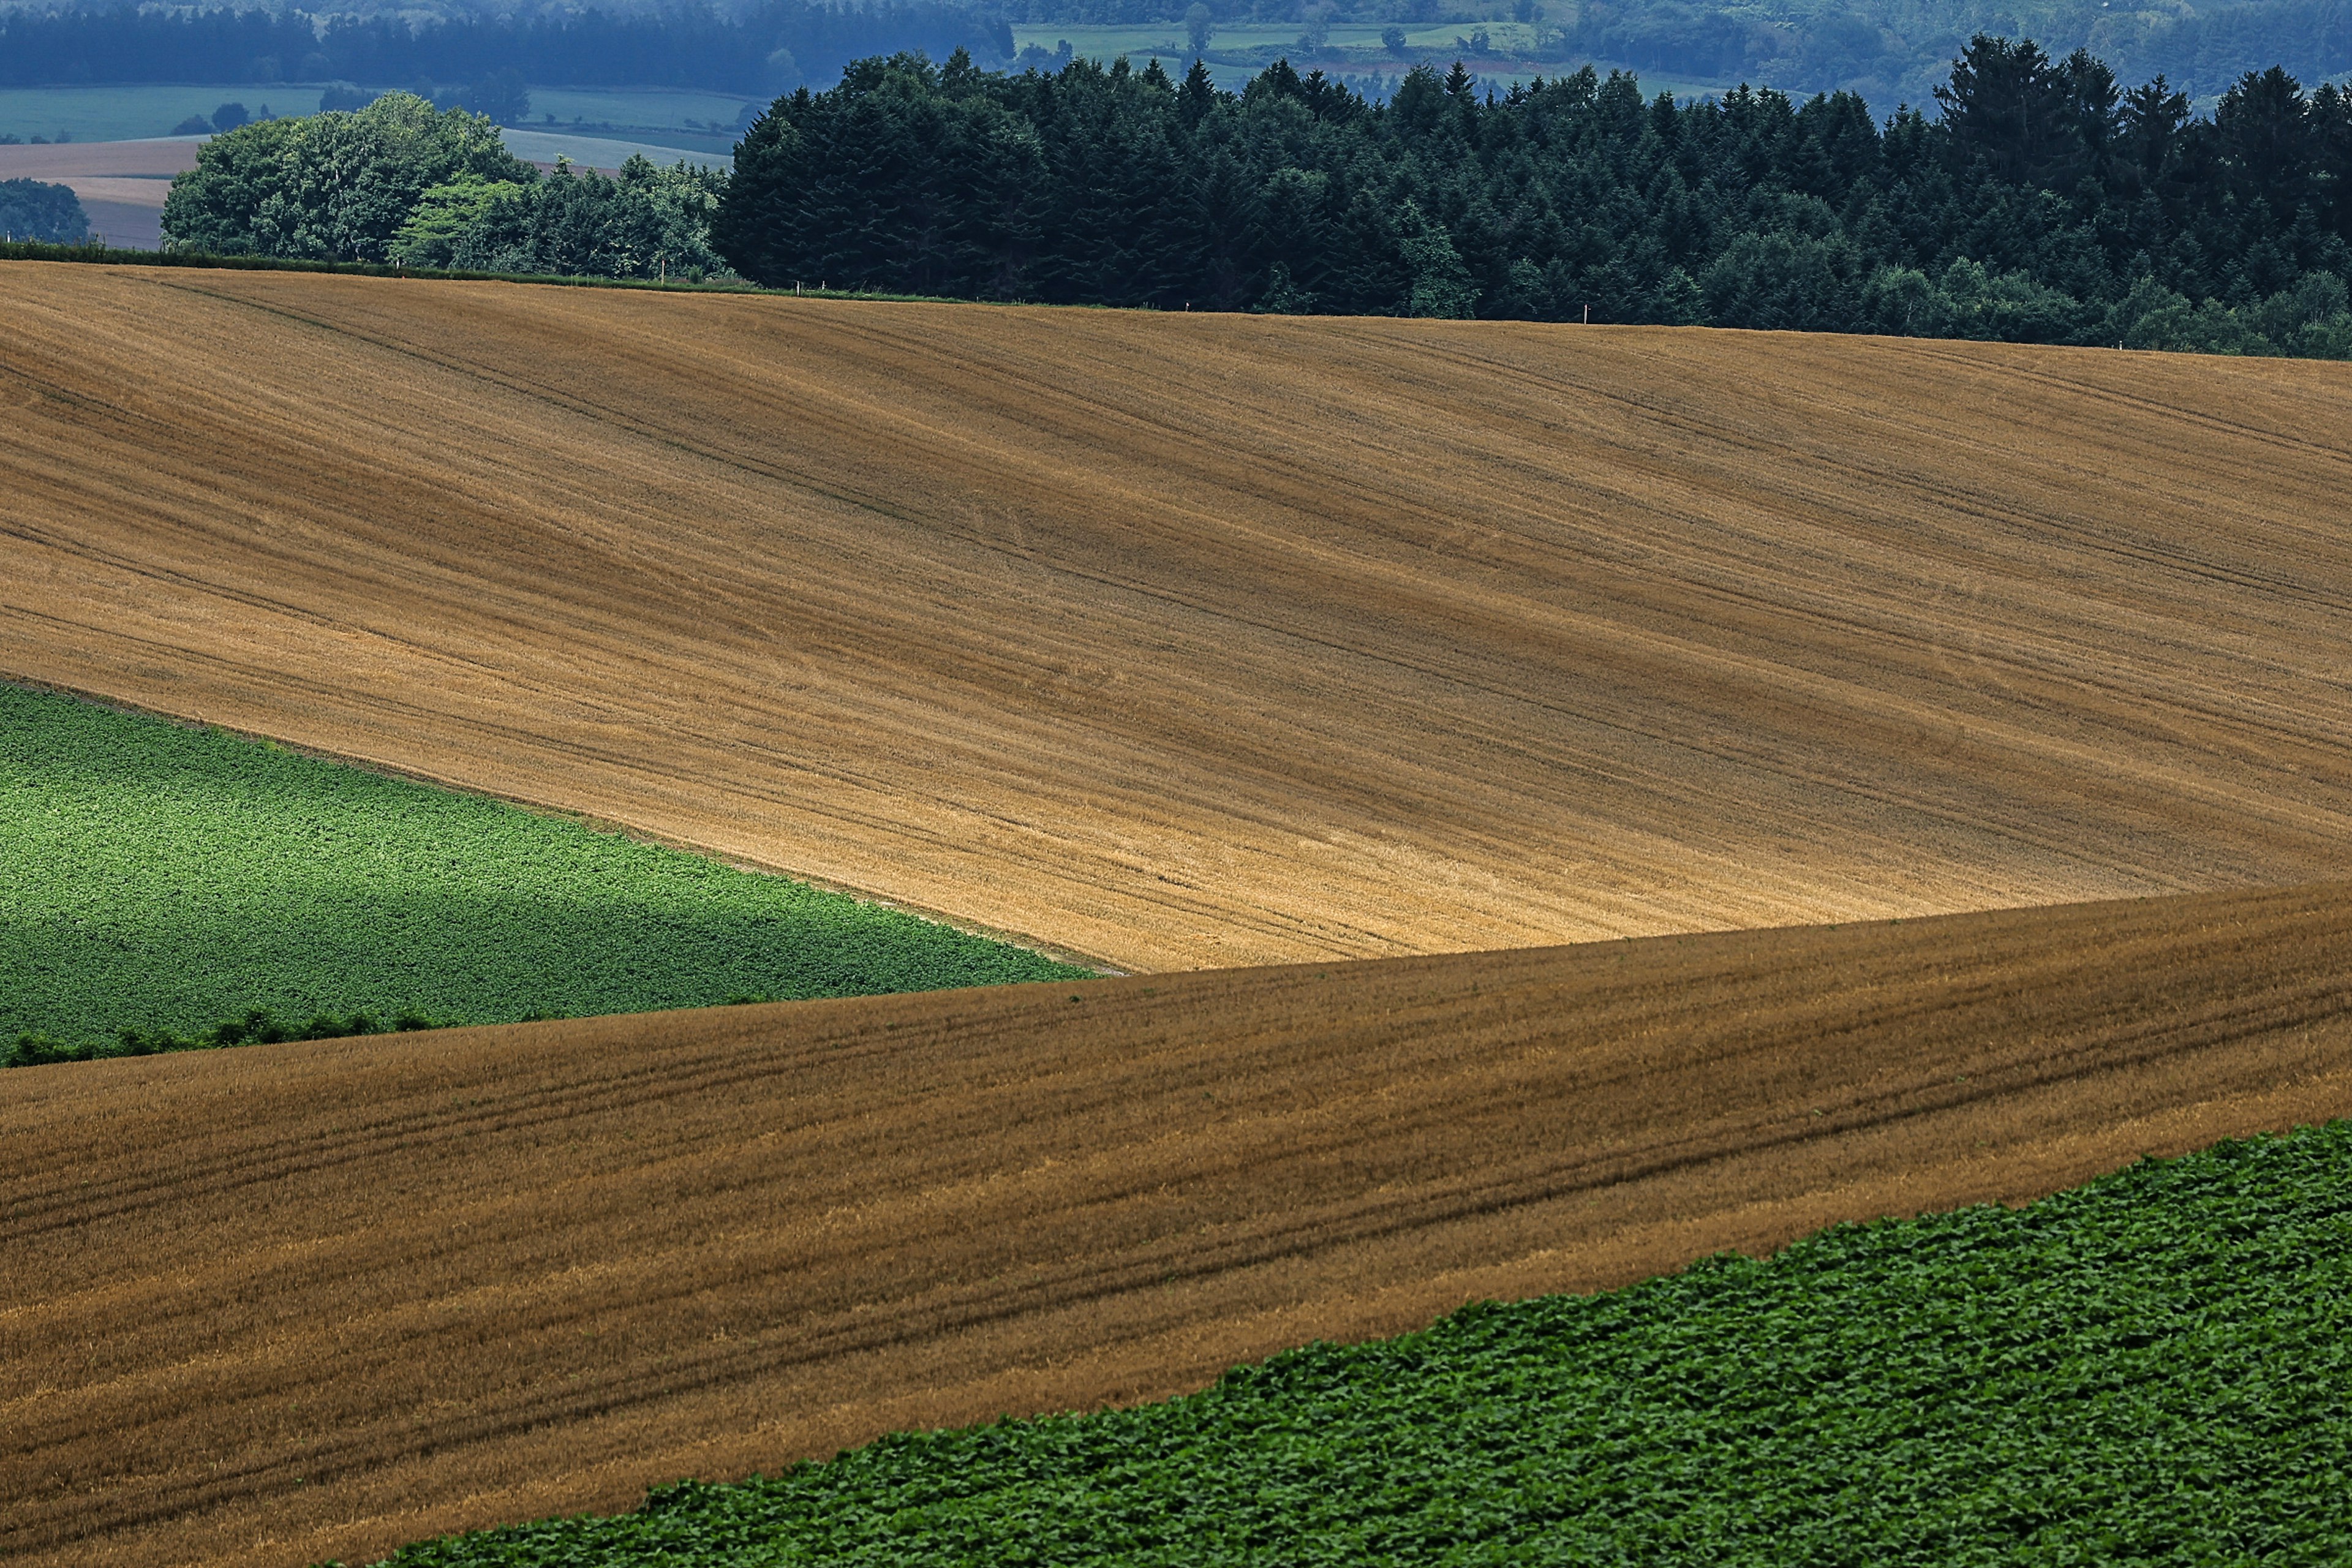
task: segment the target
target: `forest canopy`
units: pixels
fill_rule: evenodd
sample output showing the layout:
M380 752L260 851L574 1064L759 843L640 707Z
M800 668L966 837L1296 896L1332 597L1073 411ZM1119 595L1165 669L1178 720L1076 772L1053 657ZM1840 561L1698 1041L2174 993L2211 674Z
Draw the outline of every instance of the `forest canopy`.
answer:
M88 217L75 192L67 185L24 179L0 179L0 238L47 243L74 243L83 241L89 233Z
M1978 35L1937 89L1938 119L1907 108L1879 122L1858 96L1740 89L1693 103L1644 96L1633 75L1583 69L1493 96L1465 72L1415 68L1384 106L1279 61L1237 94L1219 90L1197 63L1180 83L1159 67L1074 60L1057 72L984 73L961 52L941 68L915 54L857 61L834 89L782 97L747 132L713 223L713 246L744 276L763 283L1117 306L1710 324L2342 356L2352 350L2352 96L2325 83L2314 93L2280 68L2242 76L2205 119L2161 77L2127 89L2087 50L2054 61L2032 42Z
M163 208L163 229L166 248L217 254L441 267L508 273L701 279L730 275L708 245L709 224L725 177L684 163L667 170L634 155L610 178L562 164L549 176L509 154L488 117L458 109L443 110L414 94L394 91L356 110L256 122L215 137L201 149L196 168L176 179Z

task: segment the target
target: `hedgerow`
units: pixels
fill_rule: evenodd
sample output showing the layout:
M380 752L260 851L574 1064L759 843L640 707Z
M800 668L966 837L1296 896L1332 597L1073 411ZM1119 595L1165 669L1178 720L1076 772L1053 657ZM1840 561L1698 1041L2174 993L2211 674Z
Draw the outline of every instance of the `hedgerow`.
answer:
M928 296L869 289L826 289L816 285L771 289L731 278L705 279L616 278L589 275L497 272L409 266L386 262L331 261L257 256L217 255L194 249L154 251L111 246L98 241L72 244L0 239L0 260L89 264L101 266L327 274L438 281L487 281L523 285L669 292L709 292L903 302L963 303Z
M401 1013L387 1025L368 1013L357 1013L345 1019L320 1013L301 1026L286 1023L268 1009L252 1009L239 1018L227 1020L189 1037L166 1029L121 1028L111 1041L85 1040L70 1043L33 1032L20 1033L13 1044L0 1050L0 1068L220 1048L240 1045L351 1037L394 1030L406 1032L446 1026L415 1013Z
M1827 1230L1765 1260L1727 1256L1617 1292L1469 1307L1424 1332L1361 1346L1318 1344L1233 1373L1206 1393L1139 1408L905 1436L744 1484L659 1487L637 1513L516 1526L415 1545L386 1561L399 1568L999 1564L2284 1564L2352 1561L2352 1121L2135 1167L2018 1211L1998 1206Z
M753 996L787 999L941 988L1080 975L1089 972L907 914L520 808L47 693L0 685L0 1041L17 1041L0 1060L42 1060L228 1043L365 1023L490 1023L710 1005Z

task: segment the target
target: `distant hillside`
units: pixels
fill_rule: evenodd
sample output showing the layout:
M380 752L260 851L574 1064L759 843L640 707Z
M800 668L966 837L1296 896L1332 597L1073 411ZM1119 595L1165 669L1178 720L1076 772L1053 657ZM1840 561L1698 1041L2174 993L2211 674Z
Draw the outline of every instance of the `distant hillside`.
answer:
M2136 80L2161 74L2200 98L2217 95L2242 73L2281 62L2308 83L2352 71L2352 6L2344 0L2188 0L2179 4L2085 4L2079 0L1502 0L1317 5L1307 21L1293 0L1207 0L1212 50L1233 47L1234 25L1286 25L1280 38L1293 60L1355 73L1463 57L1490 79L1582 66L1622 67L1683 83L1768 85L1800 93L1847 89L1865 96L1882 119L1903 103L1932 109L1932 93L1968 39L1977 32L2036 37L2062 56L2081 46L2104 56ZM1076 30L1160 21L1160 32L1184 36L1188 0L1013 0L1006 12L1015 26L1064 25ZM1398 48L1365 36L1386 24L1409 42Z
M693 87L751 94L789 89L804 79L826 80L853 58L914 48L942 58L961 47L993 61L1013 52L1003 20L949 0L880 0L870 5L836 7L792 0L763 0L757 5L723 16L709 9L467 12L438 18L284 9L126 10L118 8L0 11L0 86L96 82L316 82L341 79L383 87L475 83L509 72L534 84Z
M664 5L631 0L583 9L544 3L489 5L476 0L301 0L144 9L0 2L0 86L93 82L316 82L341 78L373 86L466 85L510 70L535 85L684 86L753 95L828 81L851 58L915 48L941 60L960 46L988 65L1014 55L1011 25L1062 26L1087 39L1151 23L1153 43L1135 40L1136 65L1154 52L1181 70L1191 0L890 0L848 6L764 0L748 5ZM1953 58L1976 31L2037 37L2059 55L2086 46L2134 80L2160 75L2204 100L2218 95L2242 73L2282 63L2308 84L2352 72L2352 0L2200 0L2111 5L2061 0L1386 0L1378 3L1210 0L1209 48L1223 56L1217 28L1250 22L1280 29L1227 61L1257 69L1279 54L1360 76L1461 58L1489 80L1615 66L1680 84L1765 84L1799 93L1845 89L1864 95L1882 119L1903 103L1927 109ZM1105 63L1129 45L1087 42L1076 51ZM1414 41L1400 50L1376 39L1392 28Z

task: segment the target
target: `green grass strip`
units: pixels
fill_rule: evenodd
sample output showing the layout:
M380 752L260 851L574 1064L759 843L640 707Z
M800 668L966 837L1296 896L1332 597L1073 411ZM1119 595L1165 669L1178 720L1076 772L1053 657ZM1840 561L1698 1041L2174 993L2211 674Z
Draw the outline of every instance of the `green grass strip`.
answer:
M117 1042L122 1030L218 1042L221 1022L266 1010L299 1035L304 1019L488 1023L705 1005L751 996L785 999L911 991L1077 976L1089 972L887 909L503 804L42 692L0 684L0 1043L28 1034L69 1048Z
M1828 1230L1763 1261L1727 1256L1613 1293L1468 1308L1424 1332L1351 1348L1318 1344L1230 1374L1209 1392L1142 1408L897 1437L763 1481L659 1488L637 1514L512 1527L410 1547L389 1561L402 1568L973 1564L2235 1564L2352 1562L2352 1121L2137 1166L2017 1212L1996 1206Z

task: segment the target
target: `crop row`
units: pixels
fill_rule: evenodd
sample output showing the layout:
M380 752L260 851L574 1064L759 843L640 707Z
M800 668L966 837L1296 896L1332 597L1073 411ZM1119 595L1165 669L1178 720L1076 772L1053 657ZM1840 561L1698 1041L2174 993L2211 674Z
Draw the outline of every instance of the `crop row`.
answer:
M1613 1293L1469 1307L1424 1332L1355 1347L1319 1343L1231 1373L1206 1393L1144 1407L898 1436L761 1480L658 1488L637 1513L511 1527L415 1545L388 1561L398 1568L973 1563L2301 1563L2352 1559L2352 1121L2136 1167L2017 1211L1997 1206L1827 1230L1765 1260L1727 1256Z
M942 988L1077 975L1086 971L890 910L505 805L44 693L0 686L0 1041L31 1036L43 1051L111 1052L124 1040L193 1039L257 1009L286 1018L416 1017L485 1023L710 1005L748 995L783 999Z

